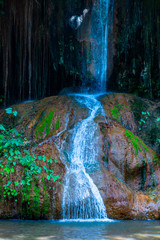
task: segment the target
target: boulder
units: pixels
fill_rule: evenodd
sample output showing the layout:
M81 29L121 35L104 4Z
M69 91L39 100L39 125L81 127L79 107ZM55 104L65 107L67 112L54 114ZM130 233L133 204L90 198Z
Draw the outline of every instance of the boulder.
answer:
M126 94L110 94L100 98L105 110L106 116L99 116L94 119L99 127L98 135L99 143L100 148L97 167L88 172L101 193L107 211L108 217L116 219L159 219L160 215L160 179L159 156L156 152L157 146L151 143L147 144L147 140L144 130L148 126L144 124L141 131L139 131L139 119L143 114L144 108L134 109L134 105L138 100L143 106L146 105L145 112L154 104L154 109L158 109L159 103L155 103ZM23 137L27 137L23 145L22 153L24 148L29 149L36 159L40 156L44 155L47 160L52 159L51 164L44 160L40 164L42 170L37 181L33 181L30 188L25 196L21 194L20 189L21 186L17 186L18 197L16 202L14 197L10 198L4 197L4 186L7 180L6 176L0 174L0 218L43 219L57 219L62 218L62 210L63 184L67 164L69 164L68 153L71 149L71 140L70 136L76 124L88 116L88 110L77 102L73 97L61 96L42 99L43 100L12 106L18 112L18 116L7 115L4 110L0 110L0 123L7 127L14 127L20 132ZM15 172L11 176L13 181L22 180L23 166L18 164ZM47 165L53 171L55 176L60 176L56 182L47 177L45 169ZM158 124L158 112L154 113L150 111L150 115L155 117L145 120L150 121L154 119L153 125ZM4 164L7 159L3 158ZM149 131L147 134L149 140Z

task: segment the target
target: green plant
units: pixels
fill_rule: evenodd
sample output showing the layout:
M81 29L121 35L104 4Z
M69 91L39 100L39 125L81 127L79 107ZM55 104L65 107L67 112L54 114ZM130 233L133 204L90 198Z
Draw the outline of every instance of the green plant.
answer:
M153 157L154 164L158 164L160 168L160 159L158 155L156 153Z
M139 130L140 132L142 129L142 127L146 122L150 115L150 113L148 112L142 112L143 118L140 119L139 124L140 125ZM160 118L159 117L155 120L158 122L160 122ZM160 135L157 139L157 140L160 144Z
M139 154L137 153L143 151L141 150L141 146L143 146L143 147L147 152L149 151L148 147L144 144L145 143L131 132L132 131L126 130L126 135L127 139L130 139L134 148L136 156L137 155Z
M142 130L142 125L146 123L146 121L148 118L150 114L149 112L142 112L143 118L140 119L139 123L140 125L139 130Z
M51 130L52 129L53 129L57 130L59 127L59 120L58 116L55 124L55 127L52 123L52 119L55 112L55 108L54 110L45 115L40 122L36 127L35 133L36 135L36 139L37 139L41 138L44 132L45 132L45 135L48 136Z
M157 139L157 140L160 144L160 135ZM160 116L158 119L157 117L157 122L160 122Z
M118 104L111 110L112 109L108 109L110 110L113 117L118 121L120 121L120 117L119 113L123 108L123 107L127 108L127 106L126 105L122 105Z
M27 188L31 189L32 182L37 182L42 181L42 176L41 172L43 171L43 176L44 180L48 181L52 181L54 182L60 178L58 175L54 175L54 171L51 168L53 161L52 159L48 159L45 155L41 156L37 156L32 152L26 149L26 145L27 139L22 137L20 133L14 128L10 129L6 129L1 123L0 126L0 176L4 179L3 188L4 188L3 193L3 197L10 198L14 197L17 202L17 196L21 193L24 200L28 192ZM10 114L14 117L17 117L17 112L12 110L12 108L6 109L6 114ZM18 172L20 172L20 177L18 173ZM56 159L55 162L56 164Z

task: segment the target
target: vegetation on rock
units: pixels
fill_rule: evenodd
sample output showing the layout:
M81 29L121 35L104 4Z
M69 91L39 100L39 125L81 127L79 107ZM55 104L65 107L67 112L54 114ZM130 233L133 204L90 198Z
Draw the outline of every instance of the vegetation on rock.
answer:
M43 183L44 192L48 187L47 182L50 181L52 182L49 187L53 192L54 188L54 182L59 180L59 176L54 174L52 167L53 160L51 158L47 158L45 155L41 156L37 156L32 150L25 150L30 147L27 143L27 139L22 137L15 128L4 127L1 123L0 126L0 186L0 199L4 198L6 202L10 199L16 202L21 198L22 209L23 207L24 203L28 210L24 213L22 210L22 216L27 215L29 210L31 213L31 207L33 203L34 207L34 212L36 212L36 208L38 208L37 211L39 211L39 204L40 190L39 188L41 183ZM6 114L10 114L11 119L14 121L14 118L17 116L17 112L12 110L12 108L6 109ZM46 212L46 206L43 211ZM56 165L57 160L54 160ZM45 199L49 202L48 198Z

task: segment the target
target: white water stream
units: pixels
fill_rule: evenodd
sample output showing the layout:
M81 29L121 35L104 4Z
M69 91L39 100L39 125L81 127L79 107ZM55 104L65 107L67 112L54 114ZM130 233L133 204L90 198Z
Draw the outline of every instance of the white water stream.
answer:
M105 116L103 108L101 104L94 95L75 96L75 98L80 104L88 109L89 113L88 117L75 125L69 140L69 148L67 153L66 166L66 173L64 181L64 187L62 203L63 215L63 219L107 219L106 209L99 191L89 174L92 173L98 164L99 152L100 147L98 122L97 124L94 120L97 116ZM91 46L90 53L93 61L94 69L94 74L96 83L96 87L95 91L102 92L106 91L107 73L108 36L109 22L109 10L110 0L96 0L93 5L91 16L91 29L90 38L94 40ZM89 10L85 9L82 16L78 17L74 16L70 19L71 23L78 20L76 29L80 26L88 11ZM66 149L61 149L63 153L66 151Z
M107 217L106 210L101 196L97 187L94 183L87 171L92 171L98 163L99 146L98 143L99 138L98 134L98 124L94 120L95 117L104 115L104 111L100 102L92 95L78 96L75 97L78 102L86 107L89 111L89 116L76 125L75 125L73 133L71 137L72 147L71 145L72 150L68 157L70 164L65 166L67 169L64 182L64 188L62 204L63 214L63 219L106 219Z
M109 12L110 0L96 0L93 5L92 13L92 17L91 22L92 20L91 28L91 32L90 36L94 41L91 42L91 50L90 48L92 58L94 65L94 74L96 82L97 90L101 91L106 91L107 87L107 79L108 53L108 40L109 20Z

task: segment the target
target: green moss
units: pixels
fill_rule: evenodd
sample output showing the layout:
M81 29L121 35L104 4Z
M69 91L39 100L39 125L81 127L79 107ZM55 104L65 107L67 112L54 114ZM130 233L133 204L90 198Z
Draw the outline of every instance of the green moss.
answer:
M160 168L160 157L156 154L154 154L153 159L154 164L158 164Z
M149 149L148 148L141 139L140 139L131 132L128 130L126 130L126 136L128 140L129 138L132 142L132 144L134 148L136 156L137 155L139 154L137 153L142 151L141 147L142 145L144 149L148 152L149 152Z
M43 213L42 214L44 218L45 216L48 212L50 203L50 199L46 191L46 184L44 180L42 180L44 195L44 200Z
M125 107L126 109L127 107L128 106L124 105L117 104L112 110L110 109L112 115L119 123L120 121L120 117L119 113L122 109L123 108Z
M3 185L2 178L0 178L0 201L2 198L3 194L2 187Z
M119 120L119 112L118 108L114 108L111 112L113 117L117 119L116 120L120 121Z
M39 209L40 211L39 206L39 197L40 193L39 192L39 188L36 186L34 186L34 194L33 203L34 207L33 205L34 209L34 214L35 218L38 218L40 214L40 213Z
M39 197L40 193L39 192L39 188L36 183L35 181L34 184L34 191L33 191L31 186L25 186L25 189L23 189L22 203L22 207L21 212L22 218L27 219L38 219L40 214L39 207Z
M43 213L44 217L48 212L50 203L50 199L48 195L47 194L46 192L44 196L44 202Z
M32 208L31 199L31 194L32 190L31 186L25 186L24 190L23 188L22 202L21 215L22 219L31 219L32 217L32 210L33 212Z
M53 116L53 115L55 111L55 108L53 111L49 113L46 117L43 118L41 122L37 125L36 130L36 137L37 139L42 136L42 135L46 128L46 136L50 133L51 123Z

